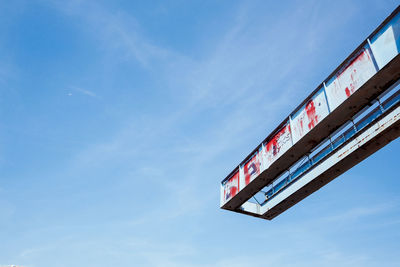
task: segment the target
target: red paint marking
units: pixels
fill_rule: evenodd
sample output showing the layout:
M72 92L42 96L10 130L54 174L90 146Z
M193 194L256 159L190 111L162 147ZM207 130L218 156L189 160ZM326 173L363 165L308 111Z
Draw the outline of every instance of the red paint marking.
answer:
M309 120L309 122L308 126L309 130L310 130L315 127L315 126L318 122L318 115L316 115L316 109L313 100L310 100L307 104L305 109L306 109L307 116Z
M237 189L236 187L231 187L230 190L230 194L232 197L236 195Z
M347 97L347 98L353 94L359 86L359 82L360 77L358 77L358 75L357 70L355 66L358 61L362 66L365 61L371 61L370 57L366 50L364 49L363 48L362 52L347 65L341 69L342 70L338 72L337 77L338 78L340 78L347 70L351 70L352 69L350 76L351 81L350 82L345 88L344 90Z
M346 87L345 92L347 97L349 97L351 95L350 91L348 87Z
M303 118L301 118L300 121L300 129L299 130L300 136L303 136L304 129L303 126Z
M260 167L261 163L259 159L258 155L255 155L249 162L245 164L244 168L245 180L245 185L247 185L249 184L252 177L254 178L256 176L260 173Z
M365 49L360 50L362 51L359 55L347 64L340 69L342 70L339 70L337 75L335 76L339 77L343 75L349 67L353 66L356 62L362 62L366 59L363 57L367 56L368 59L366 60L370 60L370 58L368 54Z
M236 172L228 181L225 186L224 191L225 200L226 200L233 197L238 193L239 189L239 172Z
M287 142L290 141L290 129L289 125L280 130L266 145L266 149L268 154L269 154L269 158L268 160L272 161L274 157L276 157ZM271 156L272 153L272 158Z
M278 140L276 140L280 137L278 135L274 137L267 145L267 151L272 151L272 154L275 156L279 151L280 147L278 145Z
M355 69L353 69L353 71L350 76L351 80L350 86L350 90L349 94L346 90L346 96L348 97L352 94L353 94L357 87L358 87L357 83L358 83L356 79L357 75L357 70ZM346 89L348 90L347 86Z

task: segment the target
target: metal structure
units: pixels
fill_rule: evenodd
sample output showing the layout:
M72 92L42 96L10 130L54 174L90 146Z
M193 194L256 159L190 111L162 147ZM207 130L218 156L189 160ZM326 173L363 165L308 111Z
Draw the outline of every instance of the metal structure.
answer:
M221 196L220 203L221 208L266 219L272 219L301 200L317 190L390 142L400 135L400 91L398 86L400 77L400 6L330 75L258 146L221 182L220 191ZM258 200L256 195L263 196L263 201Z

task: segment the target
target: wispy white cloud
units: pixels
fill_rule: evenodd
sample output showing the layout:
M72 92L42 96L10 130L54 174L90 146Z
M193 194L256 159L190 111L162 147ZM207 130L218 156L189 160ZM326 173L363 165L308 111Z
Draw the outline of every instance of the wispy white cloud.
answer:
M98 97L97 94L90 90L84 89L79 87L73 86L72 87L71 85L70 90L90 97L96 98ZM68 93L72 95L72 93L70 92Z
M118 59L123 61L136 60L144 67L149 67L152 61L162 58L168 55L169 51L148 41L144 35L140 33L140 26L134 17L129 15L120 10L110 10L96 2L82 0L64 1L54 1L50 0L45 2L49 3L65 14L79 19L84 25L87 31L99 40L99 46L109 50L115 50L119 52L113 55L117 55Z
M68 170L77 172L117 161L128 162L143 157L147 157L146 153L153 153L167 159L156 166L141 166L140 170L144 173L150 168L159 185L166 188L168 192L173 192L169 201L175 205L180 205L179 212L164 212L170 219L172 214L180 215L198 205L208 205L206 199L189 201L190 196L200 193L199 187L203 183L197 173L209 163L216 160L235 144L243 142L245 135L255 134L245 129L255 129L261 132L269 122L277 121L274 110L284 108L292 102L297 90L296 83L280 85L281 80L286 80L291 72L304 61L304 56L293 51L292 44L298 35L278 35L281 29L290 26L285 20L276 21L274 25L265 25L248 32L252 17L247 13L251 7L242 5L233 23L219 39L209 41L215 43L214 49L210 50L205 56L199 59L153 44L143 33L138 22L132 17L119 11L109 10L94 2L80 1L65 2L52 2L60 11L86 22L84 26L89 28L102 41L102 45L120 56L120 61L136 60L145 68L156 68L171 94L179 96L177 109L160 117L152 117L144 122L137 118L136 114L127 114L127 127L120 129L102 143L90 144L76 155ZM209 124L204 133L188 138L182 122L190 121L204 113L213 111L219 126L211 129ZM164 173L184 165L189 171L182 177L176 177L173 182L153 173ZM164 138L171 140L171 130L180 141L180 146L168 145L168 151L159 151L154 145ZM74 89L89 96L96 96L94 93L85 89ZM287 52L278 53L283 50Z

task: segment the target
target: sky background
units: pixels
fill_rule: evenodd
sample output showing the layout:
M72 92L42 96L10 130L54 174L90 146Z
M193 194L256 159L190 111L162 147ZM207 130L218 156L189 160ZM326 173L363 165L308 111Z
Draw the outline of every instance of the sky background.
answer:
M219 185L222 179L358 46L398 5L397 1L231 1L226 0L116 1L46 1L0 0L0 265L14 264L28 267L121 266L400 266L400 183L398 171L400 140L395 141L272 221L263 220L219 209Z

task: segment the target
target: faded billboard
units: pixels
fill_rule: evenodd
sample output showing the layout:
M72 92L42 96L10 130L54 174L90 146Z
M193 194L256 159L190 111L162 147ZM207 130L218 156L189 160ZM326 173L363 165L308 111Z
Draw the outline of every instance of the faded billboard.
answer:
M345 66L330 80L326 86L326 92L329 104L332 111L348 98L376 73L376 69L372 60L370 53L367 49L363 48L357 56Z
M224 188L224 202L226 202L237 194L239 190L239 170L237 170L225 183L223 186Z
M262 159L261 154L262 156L261 150L260 150L252 156L244 165L242 168L243 172L243 176L240 177L244 177L244 182L242 186L245 186L249 184L256 177L261 173L261 169Z
M293 143L295 143L299 140L318 124L321 120L325 118L329 113L329 111L324 90L321 90L312 97L305 105L305 106L298 111L291 117L291 121L290 123L292 131L293 139Z
M264 167L265 169L269 167L272 163L284 153L292 146L291 133L291 129L289 124L288 124L282 128L265 146L264 163Z
M400 51L400 14L398 14L383 28L371 39L371 47L379 69L383 68L387 63L391 61Z

